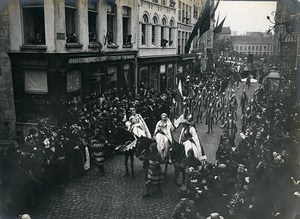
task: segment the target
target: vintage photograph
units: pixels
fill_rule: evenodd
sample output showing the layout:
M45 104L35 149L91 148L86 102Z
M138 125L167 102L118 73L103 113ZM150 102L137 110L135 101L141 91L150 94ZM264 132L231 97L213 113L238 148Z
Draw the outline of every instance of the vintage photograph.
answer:
M300 219L300 0L0 0L0 219Z

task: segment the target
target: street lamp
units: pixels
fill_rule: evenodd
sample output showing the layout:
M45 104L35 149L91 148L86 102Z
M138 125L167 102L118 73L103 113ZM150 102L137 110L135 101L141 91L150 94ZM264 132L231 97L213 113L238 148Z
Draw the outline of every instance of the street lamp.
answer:
M269 75L266 76L266 82L271 91L276 92L278 90L280 83L280 82L282 79L278 71L276 71L278 70L274 68L270 71Z

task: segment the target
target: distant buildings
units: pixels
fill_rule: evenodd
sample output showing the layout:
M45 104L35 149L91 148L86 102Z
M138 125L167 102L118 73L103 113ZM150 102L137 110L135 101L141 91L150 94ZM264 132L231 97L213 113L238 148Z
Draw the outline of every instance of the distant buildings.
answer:
M274 38L271 36L266 36L261 33L246 33L248 34L244 35L231 36L231 40L232 42L234 51L240 54L246 54L244 55L252 54L255 56L269 56L273 55L274 43Z

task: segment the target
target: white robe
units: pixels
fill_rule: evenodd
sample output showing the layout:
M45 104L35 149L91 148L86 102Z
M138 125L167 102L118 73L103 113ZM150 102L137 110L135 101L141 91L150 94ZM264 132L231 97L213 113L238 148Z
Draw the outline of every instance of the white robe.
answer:
M170 147L170 143L174 142L173 141L171 131L175 130L170 120L168 119L166 123L160 120L157 124L155 130L154 134L154 138L155 138L157 143L157 147L162 159L165 159L168 153Z
M190 149L194 149L193 150L195 156L198 160L202 160L205 159L205 156L202 155L202 147L199 140L196 130L193 126L190 126L189 131L192 136L192 140L195 142L189 141L191 140L186 140L183 142L182 142L184 137L185 130L186 128L184 127L181 132L179 140L179 144L180 143L183 143L185 150L185 152L187 157L187 153Z

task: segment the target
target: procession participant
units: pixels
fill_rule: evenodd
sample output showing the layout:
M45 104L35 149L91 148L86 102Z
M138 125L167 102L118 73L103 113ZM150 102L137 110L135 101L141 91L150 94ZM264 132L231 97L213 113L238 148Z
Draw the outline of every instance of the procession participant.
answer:
M216 112L216 123L218 123L218 119L220 114L221 114L223 107L223 105L221 99L218 97L216 97L215 107L214 105Z
M149 197L150 195L151 190L156 188L156 192L159 193L161 192L161 169L160 165L161 161L161 158L158 151L156 143L152 143L150 146L149 163L148 171L148 175L146 183L146 193L143 194L142 197L145 198Z
M212 133L213 131L213 127L215 115L215 111L212 103L210 103L208 109L207 108L206 119L206 123L208 127L208 129L207 133Z
M104 176L105 175L104 164L104 154L105 144L106 140L103 135L100 134L100 132L99 128L97 128L94 130L94 134L91 138L91 149L93 157L95 163L98 167L100 174L100 176Z
M231 97L230 95L229 104L229 110L231 114L232 114L234 119L237 119L237 112L238 104L237 99L235 93L232 93Z
M236 123L233 118L232 115L233 114L229 114L228 118L227 119L223 125L220 127L224 129L224 133L227 134L229 139L228 139L233 146L235 145L234 141L235 139L235 135L237 131L237 128Z
M246 90L243 90L243 92L240 98L240 105L242 112L243 115L245 111L248 104L248 97L246 93Z
M136 110L134 107L131 111L132 115L129 118L130 126L129 130L137 137L141 137L142 136L146 137L151 138L151 134L143 118L140 114L137 114Z
M156 140L159 153L160 154L163 161L168 157L170 147L173 142L172 132L174 129L174 127L171 122L166 113L162 113L161 116L161 120L157 122L156 127L154 133L154 137Z
M195 156L197 159L201 160L205 158L203 149L200 143L197 132L196 131L195 125L192 122L193 119L191 115L189 115L186 121L182 123L183 125L179 139L179 143L181 143L184 145L186 156L189 154L187 154L188 150L192 148Z

